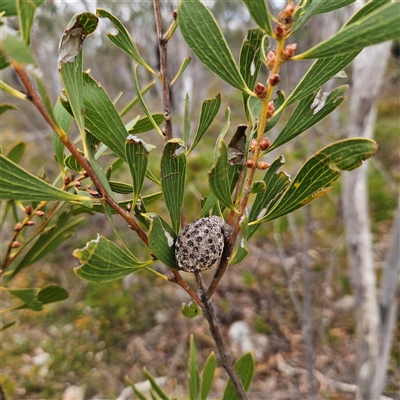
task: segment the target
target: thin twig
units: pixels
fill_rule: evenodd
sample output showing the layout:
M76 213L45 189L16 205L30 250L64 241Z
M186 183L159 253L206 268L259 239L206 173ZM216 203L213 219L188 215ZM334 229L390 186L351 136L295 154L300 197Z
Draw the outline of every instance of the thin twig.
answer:
M159 45L160 63L160 76L162 88L162 96L164 111L164 119L165 123L163 131L165 135L165 140L167 141L173 138L171 112L170 90L169 81L167 70L167 56L166 41L164 37L160 3L160 0L153 0L154 12L155 13L157 32Z

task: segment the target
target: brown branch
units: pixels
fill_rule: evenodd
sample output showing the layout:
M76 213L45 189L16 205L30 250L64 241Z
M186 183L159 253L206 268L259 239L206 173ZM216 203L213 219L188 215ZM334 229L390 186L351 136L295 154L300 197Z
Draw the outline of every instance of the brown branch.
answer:
M180 275L178 270L174 269L171 268L171 272L173 273L173 276L169 276L168 279L171 282L173 282L177 284L183 288L186 292L199 306L203 311L204 307L203 303L197 295L193 290Z
M53 121L48 114L43 102L29 78L23 66L20 65L14 62L12 64L21 81L25 87L32 102L49 125L59 136L64 145L78 161L91 179L93 183L102 195L102 200L112 207L118 214L124 218L129 225L131 229L135 231L143 242L148 246L148 238L146 234L139 226L132 217L127 214L124 209L120 207L118 203L109 195L94 171L89 162L77 149L65 133Z
M163 30L163 26L161 14L160 0L153 0L154 11L156 20L157 33L158 37L159 44L160 62L160 76L162 88L162 98L164 110L164 119L165 123L163 131L165 135L165 140L167 141L173 138L171 112L170 90L167 69L167 56L166 41L164 37Z

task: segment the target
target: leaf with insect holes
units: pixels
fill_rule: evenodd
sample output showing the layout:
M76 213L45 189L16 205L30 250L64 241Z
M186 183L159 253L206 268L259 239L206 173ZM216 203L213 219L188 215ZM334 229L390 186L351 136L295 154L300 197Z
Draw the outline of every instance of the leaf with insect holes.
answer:
M88 242L84 248L74 250L73 255L80 261L80 266L75 268L74 272L83 279L96 282L108 282L120 279L151 264L153 260L141 262L130 253L128 254L112 242L102 236L98 235L97 239Z
M248 223L250 228L252 224L258 224L262 222L275 219L288 214L306 205L321 196L327 193L333 188L328 186L340 176L339 170L350 171L360 166L363 161L374 155L378 147L375 141L369 139L357 138L352 138L336 142L324 148L315 154L305 162L290 185L273 207L268 210L264 216L258 215L256 221Z

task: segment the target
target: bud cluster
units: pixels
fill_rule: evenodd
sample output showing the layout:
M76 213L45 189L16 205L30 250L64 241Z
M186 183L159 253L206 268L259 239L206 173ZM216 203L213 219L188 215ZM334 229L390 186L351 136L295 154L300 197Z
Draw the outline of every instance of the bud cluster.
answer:
M290 32L293 25L293 16L296 10L297 6L292 1L278 14L278 24L276 25L274 30L275 38L279 40L287 36Z

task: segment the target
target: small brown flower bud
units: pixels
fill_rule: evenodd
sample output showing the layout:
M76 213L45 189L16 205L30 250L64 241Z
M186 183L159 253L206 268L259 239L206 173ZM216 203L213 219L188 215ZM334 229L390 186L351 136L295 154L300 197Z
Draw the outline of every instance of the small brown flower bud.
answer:
M263 138L260 143L260 148L262 151L267 150L270 146L271 145L270 140L269 138Z
M279 74L273 74L269 79L269 83L271 86L275 86L279 84L280 82L280 78Z
M275 111L275 105L273 101L270 101L268 105L267 112L267 119L270 119L274 113Z
M31 215L32 213L32 207L30 206L26 206L25 208L25 212L27 215Z
M254 160L250 160L252 159L248 160L247 160L245 165L246 165L247 168L252 168L256 165L255 164Z
M254 88L254 92L257 96L257 97L261 98L265 98L265 97L267 93L267 89L262 83L258 82L257 82Z
M281 57L283 60L287 60L291 58L295 54L297 46L297 44L291 44L284 47L286 48L283 49Z
M100 195L98 191L96 190L90 190L88 191L91 196L96 197L100 197Z
M283 11L283 13L287 16L292 16L296 10L297 9L297 5L295 3L291 2L292 3L287 4Z
M256 139L252 139L250 145L250 151L254 152L256 148L257 142L257 140Z
M18 222L15 226L14 229L15 232L20 232L22 228L22 224Z
M260 170L264 170L269 168L270 166L270 164L266 162L262 161L261 161L257 163L257 168Z
M44 214L44 211L40 210L37 210L35 213L36 215L40 217L44 216L45 212Z
M69 185L71 181L71 180L70 176L65 176L63 180L65 186Z
M11 245L11 248L16 248L20 247L21 243L17 241L13 241Z
M178 15L178 14L177 10L174 10L173 13L173 19L176 20Z
M274 50L272 50L268 52L267 57L266 64L267 62L267 66L271 71L275 63L276 57L276 51Z
M285 35L285 31L282 25L281 24L277 24L275 27L274 32L276 40L277 39L282 39Z
M35 222L31 220L27 221L26 225L28 226L32 226L35 225Z
M81 182L79 181L75 181L74 184L75 187L79 189L81 186Z

